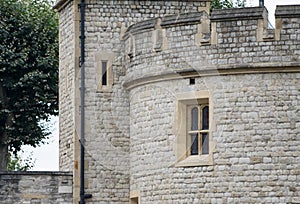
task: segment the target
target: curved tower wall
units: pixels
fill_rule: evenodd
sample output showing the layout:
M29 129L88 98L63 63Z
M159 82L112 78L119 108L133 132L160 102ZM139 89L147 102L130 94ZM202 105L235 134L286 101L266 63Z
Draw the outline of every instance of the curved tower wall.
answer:
M129 152L130 144L129 125L130 127L129 100L128 91L123 88L124 78L126 72L122 56L123 44L122 37L129 26L147 19L161 17L168 15L186 12L194 12L202 10L208 10L210 0L180 1L145 1L85 0L85 7L85 81L85 158L85 193L94 195L91 199L86 199L87 203L128 203L130 199L129 171L130 165ZM80 150L79 146L80 130L80 15L79 7L81 0L58 0L56 5L60 18L60 148L60 170L73 170L74 178L73 187L74 203L78 203L79 195L79 182ZM107 62L107 85L102 84L102 62Z
M300 156L300 109L299 96L300 92L299 73L300 57L299 6L279 6L276 12L276 28L272 31L265 26L267 11L262 8L251 8L216 11L208 18L206 13L194 13L172 16L142 22L129 27L124 37L125 45L124 59L126 63L126 73L124 86L129 90L130 118L130 190L140 196L141 203L288 203L299 202ZM209 98L210 114L211 159L206 163L196 165L184 163L188 158L182 161L179 149L183 146L177 142L183 123L189 119L177 119L185 116L178 105L184 96L195 101L202 94Z

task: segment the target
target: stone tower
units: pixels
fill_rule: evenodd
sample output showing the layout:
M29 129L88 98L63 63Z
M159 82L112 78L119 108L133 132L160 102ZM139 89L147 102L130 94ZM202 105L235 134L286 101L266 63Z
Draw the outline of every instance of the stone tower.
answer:
M219 10L209 13L210 0L166 1L149 1L85 0L85 7L85 191L93 196L85 201L89 203L277 203L292 203L300 202L300 86L299 82L300 74L300 6L278 6L276 12L276 27L272 30L267 28L267 10L262 7ZM79 198L80 124L80 68L80 16L78 0L59 0L55 6L59 13L60 23L60 169L73 171L74 177L73 192L74 203L78 203Z

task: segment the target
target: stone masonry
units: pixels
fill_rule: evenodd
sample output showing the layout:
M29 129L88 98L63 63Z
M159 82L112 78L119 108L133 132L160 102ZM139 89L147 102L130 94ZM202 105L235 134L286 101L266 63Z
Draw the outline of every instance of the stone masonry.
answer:
M267 27L267 10L262 7L216 10L209 14L210 0L178 1L146 1L86 0L85 29L85 81L86 85L85 92L85 152L85 192L94 196L90 199L86 199L86 203L220 203L300 203L300 12L300 5L286 6L277 6L275 30ZM73 202L78 204L79 190L80 86L80 25L79 0L59 0L55 8L59 11L60 23L60 170L73 171ZM208 92L210 115L210 135L211 163L204 165L180 166L178 138L182 136L178 130L185 126L179 123L181 115L178 105L183 95L195 95ZM108 64L107 85L103 83L101 65L103 61Z
M3 204L72 204L72 174L65 172L0 172L0 203Z

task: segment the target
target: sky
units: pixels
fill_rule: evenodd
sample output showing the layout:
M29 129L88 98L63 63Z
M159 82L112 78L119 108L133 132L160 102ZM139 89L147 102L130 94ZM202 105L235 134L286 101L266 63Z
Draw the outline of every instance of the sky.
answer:
M32 156L35 161L34 167L30 170L35 171L55 171L59 170L59 150L58 148L59 144L58 121L58 117L53 117L50 123L53 125L53 130L51 138L44 142L48 143L36 148L33 148L29 146L25 146L22 148L24 152L21 156L24 159L29 158L32 154ZM276 5L285 5L300 4L300 0L264 0L264 4L267 9L269 13L269 20L274 27L275 22L275 18L274 14ZM259 0L247 0L246 6L259 6Z
M35 148L32 147L27 145L22 147L23 153L21 153L21 158L26 161L26 158L33 157L34 165L34 167L30 170L33 171L58 171L59 169L59 136L58 127L59 123L58 121L58 117L52 117L50 123L49 121L50 130L52 134L48 140L45 140L45 144Z
M276 5L287 5L300 4L300 0L264 0L264 4L268 11L269 15L269 20L273 26L274 28L275 22L275 18L274 14L276 7ZM247 6L258 6L259 4L259 0L247 0Z

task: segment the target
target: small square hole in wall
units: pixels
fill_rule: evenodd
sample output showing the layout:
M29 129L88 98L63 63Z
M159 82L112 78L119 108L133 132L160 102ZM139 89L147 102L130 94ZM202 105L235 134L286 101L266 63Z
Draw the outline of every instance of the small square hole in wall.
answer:
M195 78L189 78L189 83L190 85L194 85L195 83Z
M130 198L130 204L139 204L139 200L138 197L133 197L135 198Z

